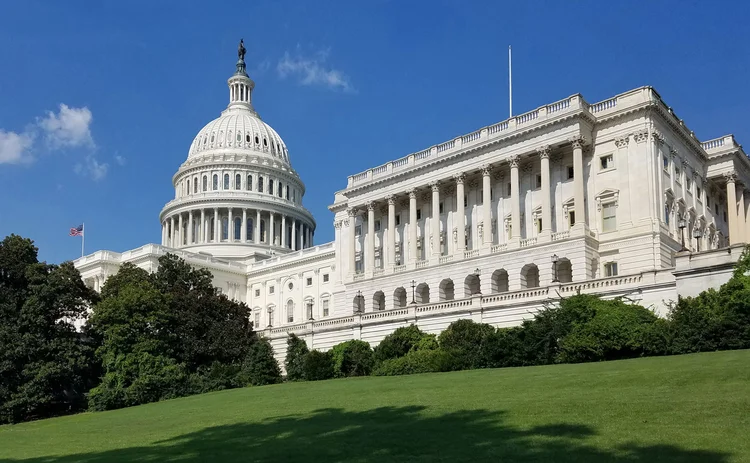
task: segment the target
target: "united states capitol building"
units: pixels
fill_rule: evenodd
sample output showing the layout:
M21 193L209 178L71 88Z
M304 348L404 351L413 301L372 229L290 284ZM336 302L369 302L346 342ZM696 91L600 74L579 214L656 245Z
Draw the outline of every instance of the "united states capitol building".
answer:
M255 329L272 341L278 358L283 358L288 331L298 334L312 348L325 350L352 337L375 344L397 327L414 323L429 332L438 332L457 319L468 318L497 326L515 326L552 300L582 292L610 297L625 296L664 315L671 301L726 282L750 232L750 161L732 135L701 142L652 87L641 87L593 104L577 94L349 176L329 207L334 214L335 241L315 245L316 220L304 206L305 185L282 138L260 116L251 102L255 84L246 73L243 48L234 74L228 79L229 104L222 114L199 131L172 180L176 195L160 211L161 242L125 252L99 251L74 261L86 283L98 291L125 261L154 272L159 257L169 252L213 273L215 286L229 297L249 305Z

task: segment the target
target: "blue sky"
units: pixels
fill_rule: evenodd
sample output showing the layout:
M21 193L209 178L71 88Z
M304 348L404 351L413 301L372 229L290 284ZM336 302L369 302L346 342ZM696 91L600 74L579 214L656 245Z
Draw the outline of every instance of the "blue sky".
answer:
M308 187L304 202L317 218L316 243L333 239L332 215L327 210L335 191L345 187L346 176L507 118L507 45L513 44L514 108L516 114L579 92L591 103L642 85L653 85L701 140L733 132L740 142L750 142L747 113L750 106L750 57L746 31L750 10L746 2L614 2L324 1L183 2L161 1L98 2L21 0L0 5L0 184L0 236L16 233L36 240L42 258L55 263L80 256L80 239L67 236L70 227L86 222L86 253L101 249L122 251L160 240L159 210L174 196L170 178L184 160L194 135L226 106L226 79L233 73L238 38L245 38L249 74L257 82L253 101L261 116L285 138L293 164Z

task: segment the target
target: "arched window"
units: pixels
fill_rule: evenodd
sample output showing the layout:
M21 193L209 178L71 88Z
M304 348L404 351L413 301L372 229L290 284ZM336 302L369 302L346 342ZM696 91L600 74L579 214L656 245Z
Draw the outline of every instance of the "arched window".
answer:
M235 179L235 189L237 190L241 190L241 176L240 174L236 174Z
M197 194L198 192L198 176L194 177L194 182L193 180L194 188L194 193Z
M230 186L230 178L229 174L224 174L223 189L225 190L229 190Z
M287 184L285 194L287 200L291 199L290 198L289 186Z
M290 301L287 301L287 322L291 324L294 320L294 304L292 300L288 300Z
M268 193L271 195L273 195L273 191L274 183L272 179L269 179L268 186Z
M222 240L227 240L228 238L228 231L229 233L228 226L228 219L227 217L223 217L221 222L222 226L221 237Z
M259 176L258 181L258 190L259 192L263 192L263 177L261 176Z
M439 299L442 301L454 300L455 296L455 289L453 281L450 279L445 279L440 282L439 288Z
M384 310L385 310L385 296L383 292L384 291L376 291L373 297L373 310L377 311Z
M252 189L252 175L248 175L247 178L246 190L251 191Z
M242 222L241 218L238 217L234 219L234 232L233 230L235 240L241 240L241 230Z
M189 178L187 181L187 193L190 194L191 190L191 181Z
M465 278L464 285L464 297L470 297L477 294L481 294L480 278L478 274L470 274Z
M207 191L208 186L207 181L207 177L205 174L203 177L203 187L202 189L204 192Z
M506 270L502 269L499 269L494 271L492 275L491 288L493 293L504 292L508 291L508 274Z
M248 220L247 218L246 231L246 240L249 241L254 241L253 226L253 219L249 218Z
M213 175L213 179L212 186L214 191L217 190L218 190L218 175L216 174Z
M279 182L278 187L278 197L283 197L283 189L282 184L283 183Z
M533 288L539 286L539 274L538 267L534 264L526 264L521 270L521 288Z
M394 308L401 308L406 307L407 303L407 296L405 288L399 287L394 291L393 300L394 304Z
M260 222L260 237L259 239L261 243L265 242L266 237L265 234L265 222L266 221L262 220Z
M416 302L422 304L426 304L430 302L429 290L429 286L425 283L420 283L416 288L416 292L415 296L416 298Z
M216 225L214 216L209 219L209 226L208 233L210 242L211 241L215 241L216 237L215 236L215 225Z

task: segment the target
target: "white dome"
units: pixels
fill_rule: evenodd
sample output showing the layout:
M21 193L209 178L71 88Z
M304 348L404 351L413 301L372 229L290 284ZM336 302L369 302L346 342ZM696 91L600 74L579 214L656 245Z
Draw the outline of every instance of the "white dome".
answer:
M282 139L275 130L259 118L256 112L249 109L233 107L224 111L221 116L205 125L195 138L190 148L188 159L203 153L214 151L224 152L228 150L235 152L250 151L254 154L259 153L267 155L291 165L287 149Z

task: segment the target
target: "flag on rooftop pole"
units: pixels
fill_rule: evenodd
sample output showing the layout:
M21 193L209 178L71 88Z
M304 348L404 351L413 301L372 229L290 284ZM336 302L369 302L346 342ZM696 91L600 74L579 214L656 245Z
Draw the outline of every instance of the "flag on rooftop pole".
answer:
M84 232L84 224L82 224L78 226L70 229L70 231L69 235L72 236L79 236L82 238L81 251L81 257L85 256L84 255L84 239L85 241Z

